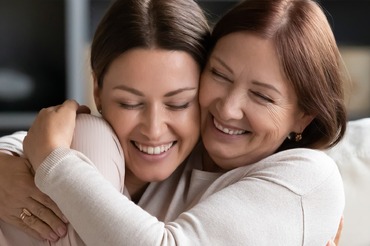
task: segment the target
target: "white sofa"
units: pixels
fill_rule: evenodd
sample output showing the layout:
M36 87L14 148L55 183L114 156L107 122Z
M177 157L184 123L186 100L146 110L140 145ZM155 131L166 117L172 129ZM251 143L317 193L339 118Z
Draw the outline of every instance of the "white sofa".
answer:
M365 118L360 120L350 121L344 139L336 146L326 152L336 161L343 179L346 199L346 204L344 214L344 224L343 231L339 246L370 246L370 118Z

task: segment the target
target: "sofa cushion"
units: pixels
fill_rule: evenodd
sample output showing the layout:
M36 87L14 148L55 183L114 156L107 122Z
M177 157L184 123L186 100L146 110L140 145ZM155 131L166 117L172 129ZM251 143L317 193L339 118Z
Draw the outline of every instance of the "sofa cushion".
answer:
M340 242L340 246L351 246L370 245L370 235L369 231L370 225L370 118L366 118L358 120L349 121L347 130L344 138L335 147L325 152L336 161L343 179L346 198L346 204L344 212L344 224L342 236Z

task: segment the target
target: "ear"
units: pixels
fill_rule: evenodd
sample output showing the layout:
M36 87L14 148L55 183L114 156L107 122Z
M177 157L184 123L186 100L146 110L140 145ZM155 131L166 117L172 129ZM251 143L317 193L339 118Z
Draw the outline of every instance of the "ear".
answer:
M98 111L100 111L102 109L101 102L100 93L101 95L101 87L99 87L98 82L98 80L94 72L93 75L93 92L95 104Z
M301 113L298 118L296 123L295 126L294 132L298 133L302 133L307 126L312 122L315 117L314 115L307 114L305 113Z

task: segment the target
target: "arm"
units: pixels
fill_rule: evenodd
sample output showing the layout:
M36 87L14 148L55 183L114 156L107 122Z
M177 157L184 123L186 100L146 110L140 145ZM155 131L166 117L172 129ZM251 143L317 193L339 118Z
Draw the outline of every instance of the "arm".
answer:
M26 131L19 131L17 132L16 132L11 135L4 136L0 138L0 150L3 150L11 153L14 155L19 156L23 156L23 148L22 143L23 145L23 140L27 133Z
M53 233L60 236L64 236L63 230L66 231L65 220L63 222L63 214L54 202L46 195L39 190L35 185L32 167L27 160L23 158L22 141L27 132L17 132L8 136L4 136L0 138L0 217L3 221L16 227L22 230L28 234L40 240L47 239L55 241L49 234ZM21 220L19 216L22 212L22 208L27 208L33 215L32 223L28 224Z
M227 244L236 245L242 241L247 245L268 245L273 242L277 245L323 245L331 236L335 235L336 227L342 212L343 198L339 185L334 185L339 176L333 168L334 173L326 178L322 175L321 185L316 187L317 191L306 188L294 187L302 176L298 175L293 182L289 182L290 176L281 177L265 175L283 169L277 169L272 165L263 166L259 169L247 171L251 177L245 178L244 174L232 173L211 186L200 201L191 209L183 213L176 220L166 223L161 222L122 196L105 181L93 167L85 164L90 162L82 154L66 149L57 149L51 154L37 171L36 180L41 189L52 196L70 219L76 230L88 245L98 245L103 242L114 245L124 241L126 245L223 245ZM297 165L289 175L296 175L300 170ZM282 162L279 167L284 169L286 165ZM311 164L299 160L299 164ZM94 225L87 228L86 223ZM84 207L78 211L76 207ZM335 204L332 207L326 204ZM244 170L236 170L240 173Z
M77 104L67 103L57 113L45 111L37 123L31 129L25 144L26 153L31 156L36 169L45 155L52 151L41 167L37 169L36 182L41 189L52 196L71 221L76 230L87 244L98 245L103 242L114 245L125 241L125 245L182 245L237 244L241 242L251 245L261 245L273 242L277 245L323 245L335 234L344 203L342 186L339 173L334 163L322 154L312 156L292 153L287 162L278 155L280 162L274 159L254 165L246 166L246 170L231 171L212 185L196 205L171 222L165 223L159 221L123 196L104 179L91 164L87 158L80 153L70 150L67 136L69 129L60 129L61 125L51 119L63 114L64 123L62 127L66 127L66 119L70 118L74 122L75 115L68 107L76 109ZM46 147L38 154L33 151L34 143L41 140ZM63 135L52 134L54 125ZM87 227L86 223L93 226Z

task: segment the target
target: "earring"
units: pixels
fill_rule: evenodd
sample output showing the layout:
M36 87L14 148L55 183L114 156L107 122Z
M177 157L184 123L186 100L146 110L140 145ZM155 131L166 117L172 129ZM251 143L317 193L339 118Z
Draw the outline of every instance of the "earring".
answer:
M98 111L101 115L102 113L102 109L98 109Z
M293 140L293 138L295 142L299 142L302 138L302 133L297 133L291 132L288 136L287 138L290 140Z
M302 133L296 133L295 137L295 141L298 142L302 139Z

